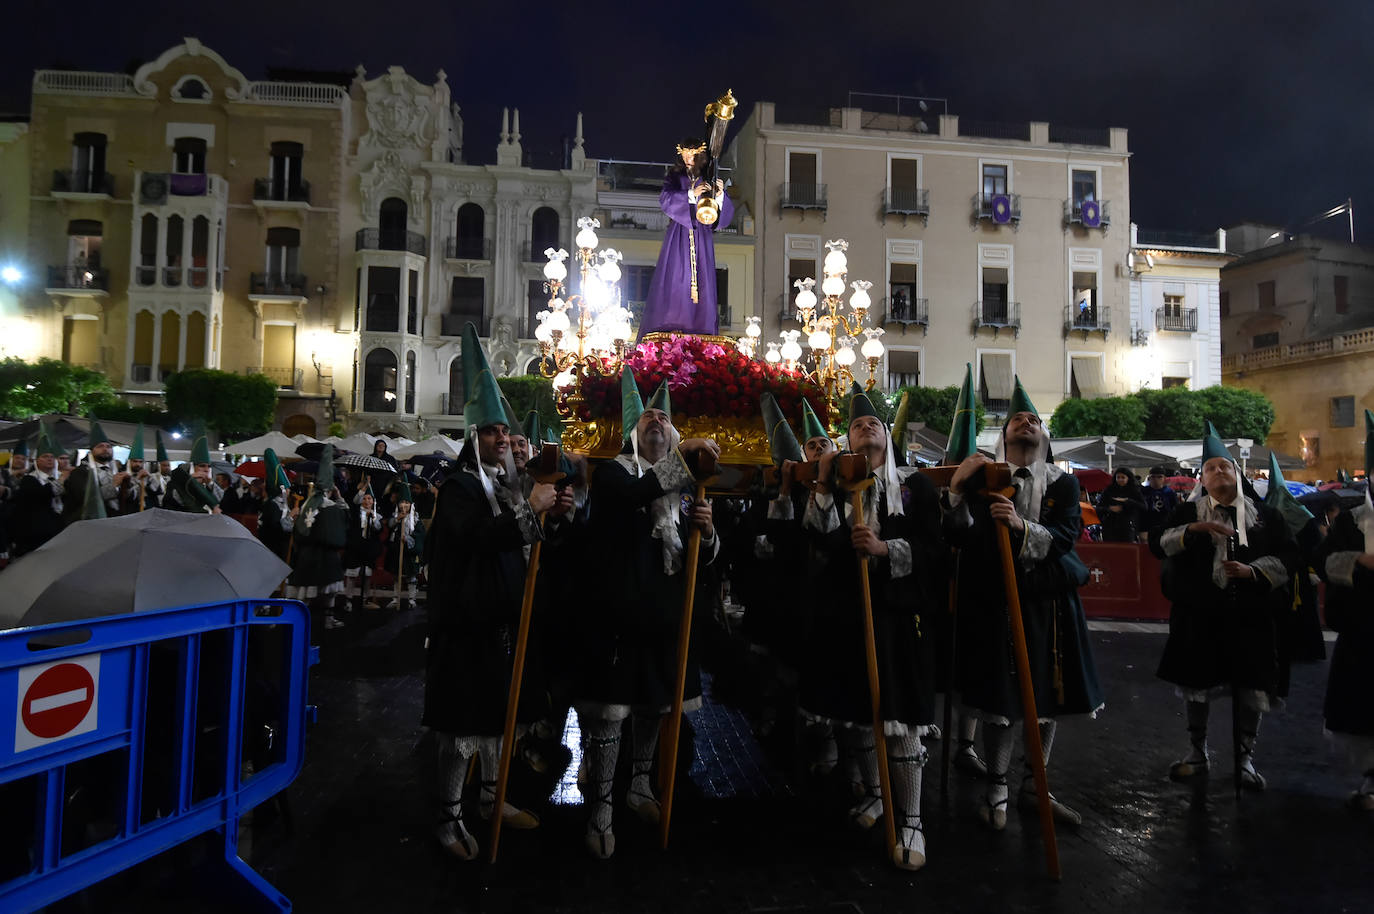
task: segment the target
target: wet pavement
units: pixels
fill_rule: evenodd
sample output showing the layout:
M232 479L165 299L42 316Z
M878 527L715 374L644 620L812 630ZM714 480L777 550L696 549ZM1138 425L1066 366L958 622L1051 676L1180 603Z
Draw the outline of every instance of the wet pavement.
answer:
M498 864L460 863L444 855L432 838L434 745L418 723L423 690L423 612L379 613L323 635L321 664L312 672L311 700L319 706L319 722L309 732L306 765L281 805L261 806L242 836L241 853L302 912L627 911L840 914L911 911L1066 912L1370 911L1374 903L1366 868L1374 842L1374 817L1352 814L1342 803L1359 778L1321 731L1320 709L1326 675L1325 662L1296 665L1288 708L1265 718L1256 759L1270 789L1236 800L1229 771L1229 706L1222 701L1213 712L1214 774L1192 786L1170 783L1166 771L1187 745L1180 700L1152 674L1164 639L1158 630L1093 630L1094 646L1108 705L1098 720L1070 719L1060 725L1050 777L1054 794L1083 813L1082 827L1058 831L1063 881L1048 880L1037 818L1012 807L1006 832L992 833L974 815L982 784L954 771L947 797L940 789L940 742L932 742L924 800L929 863L918 874L900 872L883 861L881 826L860 833L845 821L851 800L841 777L813 778L788 756L787 725L760 746L747 716L723 701L742 695L753 705L759 690L723 668L712 681L712 701L690 717L695 733L689 778L680 778L669 850L623 807L624 781L616 786L617 855L606 863L592 859L581 844L585 818L575 780L575 763L542 777L517 764L512 798L539 811L544 821L537 831L504 831ZM190 867L207 853L182 848L51 909L55 911L242 911ZM486 825L469 813L469 827L485 846ZM576 749L575 719L564 741Z

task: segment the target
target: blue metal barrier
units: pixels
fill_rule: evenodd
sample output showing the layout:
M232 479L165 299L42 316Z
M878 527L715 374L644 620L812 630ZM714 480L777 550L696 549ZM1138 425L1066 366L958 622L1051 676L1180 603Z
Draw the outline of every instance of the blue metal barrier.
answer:
M261 600L157 611L0 632L0 809L6 809L0 839L0 911L33 911L195 837L215 830L222 838L225 864L254 901L269 910L290 911L291 903L237 856L238 818L289 785L303 765L307 670L313 659L308 611L299 601Z

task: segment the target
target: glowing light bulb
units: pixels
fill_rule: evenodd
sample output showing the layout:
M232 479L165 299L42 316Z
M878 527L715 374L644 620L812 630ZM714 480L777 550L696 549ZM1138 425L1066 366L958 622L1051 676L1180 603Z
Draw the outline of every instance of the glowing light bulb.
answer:
M591 250L597 247L599 240L594 230L600 227L599 221L590 217L580 217L577 222L579 230L575 238L575 243L579 249Z
M764 357L767 362L771 364L776 364L782 361L782 357L779 350L780 346L777 342L770 342L767 344L768 350Z
M872 359L881 358L884 353L885 349L879 338L884 332L882 328L865 328L864 333L867 338L861 348L861 353L865 358Z
M809 310L814 309L817 301L815 293L808 289L804 289L797 294L795 301L796 307L800 310Z
M824 350L828 349L831 343L831 335L827 330L821 329L810 334L808 341L809 347L814 350Z
M843 294L844 290L844 283L843 278L839 275L827 275L822 283L822 292L827 296L838 296Z
M857 312L862 312L871 306L871 300L867 290L872 287L872 283L864 280L856 280L850 284L854 291L850 298L850 306Z
M761 337L762 332L760 324L761 319L756 316L748 317L748 322L745 333L750 338L756 340Z

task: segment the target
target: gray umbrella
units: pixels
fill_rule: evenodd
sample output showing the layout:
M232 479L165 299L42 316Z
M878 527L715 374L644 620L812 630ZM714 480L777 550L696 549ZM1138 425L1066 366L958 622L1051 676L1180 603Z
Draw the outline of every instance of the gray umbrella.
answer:
M132 515L74 523L42 547L18 560L0 575L5 598L0 606L0 629L235 600L267 598L291 570L237 521L221 515L195 514L153 509Z

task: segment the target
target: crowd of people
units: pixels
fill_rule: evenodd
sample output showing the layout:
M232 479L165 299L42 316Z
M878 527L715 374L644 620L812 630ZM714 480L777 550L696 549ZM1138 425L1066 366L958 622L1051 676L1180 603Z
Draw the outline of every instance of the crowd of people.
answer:
M645 402L628 369L622 379L622 450L590 470L581 459L545 460L546 432L535 413L517 422L469 325L464 337L467 438L433 499L423 503L400 472L378 493L367 479L335 472L326 446L313 487L299 493L271 452L257 510L257 535L293 568L284 590L336 625L347 604L367 606L371 574L384 571L407 584L401 607L426 583L426 686L422 718L438 744L437 840L454 857L471 861L481 850L464 797L476 767L476 815L516 828L539 827L532 797L498 803L497 776L502 750L539 770L557 749L570 708L580 719L586 849L601 860L616 853L616 807L650 824L662 820L660 733L677 700L689 711L701 703L700 634L719 615L725 590L744 613L743 634L787 690L798 723L794 748L814 772L841 771L856 791L847 819L858 829L892 824L892 864L913 871L927 862L920 794L930 739L954 740L956 765L984 779L976 814L991 830L1005 829L1009 805L1047 810L1061 826L1079 825L1079 811L1042 790L1060 722L1085 722L1105 709L1079 590L1089 575L1075 548L1084 526L1079 481L1051 461L1047 429L1018 379L995 459L1010 471L1010 486L993 484L994 461L953 436L943 477L907 466L874 402L857 392L835 439L805 403L800 437L767 394L761 406L774 464L748 491L708 499L698 494L721 454L714 440L679 436L666 383ZM1144 539L1163 564L1162 588L1173 609L1158 673L1184 703L1186 740L1168 775L1181 781L1207 776L1214 761L1208 741L1210 704L1223 694L1236 701L1239 789L1266 790L1255 761L1261 720L1283 706L1290 662L1324 652L1310 571L1326 581L1328 623L1337 629L1325 723L1363 754L1364 778L1349 800L1352 809L1374 813L1374 713L1369 710L1374 629L1365 603L1374 584L1374 506L1311 516L1256 497L1209 426L1197 490L1185 500L1156 484L1160 467L1144 491L1123 471L1096 507L1116 539ZM220 511L240 487L216 485L202 438L187 465L114 463L96 423L88 466L111 514L156 504L191 511ZM64 503L77 495L61 483L60 448L47 436L0 475L10 547L20 557L60 529ZM534 600L516 711L518 744L502 745L523 603ZM1022 758L1019 785L1013 774L1015 746L1032 706L1040 758ZM679 632L691 586L697 614L679 695ZM936 721L945 703L958 710L947 732ZM1026 679L1018 678L1017 643L1025 645ZM1011 549L1005 566L997 560L1003 536ZM616 777L628 741L625 782ZM840 472L859 457L863 473ZM1374 463L1373 414L1367 456Z

